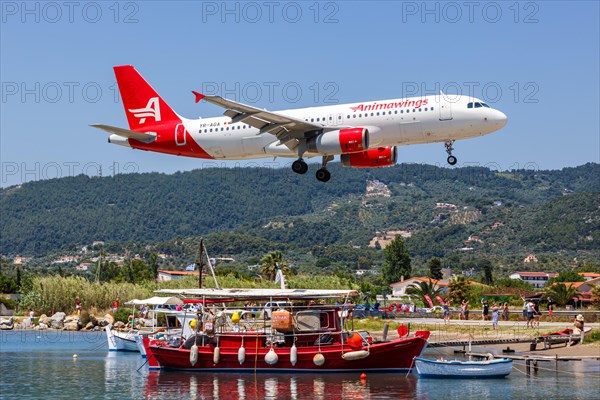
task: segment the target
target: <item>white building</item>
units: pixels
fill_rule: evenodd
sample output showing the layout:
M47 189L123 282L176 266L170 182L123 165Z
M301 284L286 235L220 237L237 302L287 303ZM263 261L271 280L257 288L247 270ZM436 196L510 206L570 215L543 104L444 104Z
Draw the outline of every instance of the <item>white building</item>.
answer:
M545 286L549 279L559 276L557 273L535 272L529 272L515 272L508 277L512 279L517 279L526 282L530 284L535 288L542 288Z
M411 286L418 286L422 282L428 282L430 281L434 283L434 289L443 289L444 292L447 292L448 288L448 283L442 281L438 281L425 277L413 277L402 281L391 284L390 286L392 289L392 296L397 297L406 296L406 289Z

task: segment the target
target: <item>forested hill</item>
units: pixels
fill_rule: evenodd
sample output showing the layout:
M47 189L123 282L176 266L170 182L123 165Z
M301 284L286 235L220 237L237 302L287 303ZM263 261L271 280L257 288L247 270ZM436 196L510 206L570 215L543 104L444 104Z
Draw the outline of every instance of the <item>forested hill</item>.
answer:
M438 234L449 240L448 249L456 249L467 236L484 229L489 222L500 218L511 231L512 238L498 237L506 249L515 248L517 240L537 246L542 242L554 250L563 244L571 249L584 244L593 250L598 250L598 206L600 202L600 164L589 164L557 171L522 171L498 172L476 167L450 169L426 165L404 164L377 170L347 169L334 162L331 166L332 180L324 184L314 179L315 164L306 176L299 176L286 169L246 168L212 168L168 175L156 173L119 175L112 177L93 177L81 176L34 182L0 190L0 253L4 255L23 255L40 256L69 246L89 244L93 241L152 243L168 241L172 239L228 231L257 236L294 247L348 243L350 238L355 245L366 247L376 230L405 229L435 241ZM391 197L365 197L366 181L374 179L384 182L391 191ZM442 217L440 224L431 222L440 212L434 208L437 202L456 204L460 212ZM413 248L424 256L435 251L414 241ZM285 229L266 229L269 223L288 223Z

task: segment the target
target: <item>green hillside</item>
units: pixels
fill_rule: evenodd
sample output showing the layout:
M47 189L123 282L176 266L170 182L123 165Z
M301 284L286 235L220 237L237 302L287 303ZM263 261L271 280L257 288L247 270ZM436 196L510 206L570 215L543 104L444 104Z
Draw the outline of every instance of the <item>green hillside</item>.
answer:
M312 264L319 259L356 266L360 257L379 263L379 251L366 247L377 231L404 230L413 233L406 241L412 257L418 260L439 257L474 255L519 259L527 252L560 253L567 257L600 258L600 164L590 164L558 171L521 171L497 172L484 168L443 168L427 165L405 164L378 170L342 169L339 164L331 164L333 180L325 185L308 176L299 176L286 169L244 168L198 170L170 175L156 173L119 175L114 177L93 178L82 176L35 182L0 190L0 253L7 256L24 255L39 257L75 249L101 239L114 251L122 250L125 243L143 253L146 244L152 244L155 250L189 259L194 252L195 237L206 234L212 254L242 257L260 256L266 251L277 249L293 254L298 263ZM390 189L391 197L365 196L366 180L382 181ZM457 209L436 208L436 203L451 203ZM473 235L480 239L466 242Z

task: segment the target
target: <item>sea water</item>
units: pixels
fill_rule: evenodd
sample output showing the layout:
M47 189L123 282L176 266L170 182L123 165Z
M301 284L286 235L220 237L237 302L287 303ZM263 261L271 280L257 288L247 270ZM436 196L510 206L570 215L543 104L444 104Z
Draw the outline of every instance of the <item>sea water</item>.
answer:
M554 363L539 362L537 375L526 376L524 364L515 361L513 371L509 377L501 379L479 380L457 379L447 380L418 378L415 374L393 373L383 374L367 373L367 378L361 380L359 373L330 374L214 373L166 371L150 372L139 353L108 352L105 332L27 331L0 331L0 399L76 399L87 398L110 399L317 399L327 400L374 399L583 399L597 399L600 393L600 362L560 362L558 373L554 369ZM424 356L440 357L439 349L429 349ZM446 351L445 358L454 358L450 351Z

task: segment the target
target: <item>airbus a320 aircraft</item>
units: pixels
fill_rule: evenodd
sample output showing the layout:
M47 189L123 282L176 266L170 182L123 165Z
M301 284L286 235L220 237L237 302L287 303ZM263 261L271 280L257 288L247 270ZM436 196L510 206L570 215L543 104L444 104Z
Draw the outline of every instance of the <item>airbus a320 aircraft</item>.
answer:
M192 120L179 116L157 93L132 66L118 66L114 69L130 130L106 125L91 125L111 133L108 142L137 149L205 159L230 159L237 160L270 157L295 157L291 170L299 174L305 174L309 168L303 157L322 157L322 167L315 173L318 181L327 182L331 176L326 164L339 154L343 166L358 168L370 168L391 166L397 162L397 146L435 142L444 142L448 156L447 161L452 166L458 161L452 154L454 141L489 134L502 128L508 121L505 114L490 107L479 99L462 97L452 103L443 95L385 100L277 111L268 111L215 96L209 96L193 91L196 102L203 100L226 109L223 117Z

